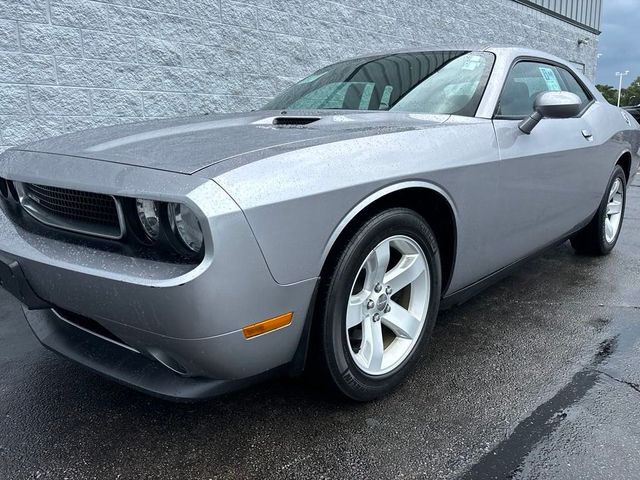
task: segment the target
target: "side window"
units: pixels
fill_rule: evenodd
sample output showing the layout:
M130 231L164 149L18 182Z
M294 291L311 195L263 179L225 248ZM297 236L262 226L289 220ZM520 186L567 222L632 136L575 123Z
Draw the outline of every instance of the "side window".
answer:
M541 93L549 91L569 91L579 96L584 104L588 103L590 98L577 81L567 70L552 65L536 62L523 61L516 64L508 75L499 103L497 114L506 117L524 117L532 114L534 99Z
M575 94L579 96L582 101L583 107L590 102L592 98L590 93L583 88L578 82L574 76L568 71L562 68L558 68L563 79L565 86L565 90Z

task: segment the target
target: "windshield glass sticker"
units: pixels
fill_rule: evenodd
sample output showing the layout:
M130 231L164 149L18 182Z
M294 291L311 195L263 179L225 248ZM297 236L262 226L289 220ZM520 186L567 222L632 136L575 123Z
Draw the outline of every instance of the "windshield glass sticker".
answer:
M473 71L484 63L484 58L476 55L477 56L471 56L466 59L462 67L463 70L469 70Z

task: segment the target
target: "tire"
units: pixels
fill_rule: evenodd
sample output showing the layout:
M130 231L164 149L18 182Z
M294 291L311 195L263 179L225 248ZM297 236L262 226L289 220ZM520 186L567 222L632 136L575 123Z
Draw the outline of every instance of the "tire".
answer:
M387 394L400 384L418 361L431 336L439 307L441 291L441 267L437 243L432 230L422 217L412 210L404 208L393 208L376 214L360 227L333 257L325 270L319 296L316 336L320 364L331 385L341 394L355 401L370 401ZM383 269L385 257L389 259L387 268ZM414 280L406 286L401 285L415 276Z
M609 254L616 245L622 228L626 203L626 177L622 168L617 164L607 184L606 190L596 214L589 224L573 236L569 241L578 254L600 256Z

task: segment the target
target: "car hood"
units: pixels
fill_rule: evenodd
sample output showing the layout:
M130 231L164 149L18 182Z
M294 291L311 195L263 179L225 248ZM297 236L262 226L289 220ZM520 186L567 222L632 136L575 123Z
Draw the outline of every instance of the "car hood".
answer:
M312 145L406 130L427 128L446 122L448 115L425 115L385 112L298 111L287 114L280 112L259 111L250 113L195 117L167 120L161 120L99 128L38 141L22 146L19 150L66 155L190 174L223 161L249 154L262 157L286 150L301 148Z

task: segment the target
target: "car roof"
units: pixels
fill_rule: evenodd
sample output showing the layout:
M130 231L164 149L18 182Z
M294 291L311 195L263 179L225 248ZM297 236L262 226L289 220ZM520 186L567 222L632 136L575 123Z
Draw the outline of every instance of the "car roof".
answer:
M461 44L455 45L440 45L436 46L426 45L422 47L414 47L406 49L373 52L363 55L352 57L348 60L354 59L407 53L416 53L432 51L485 51L493 53L497 55L515 58L520 57L529 57L540 58L550 60L564 65L571 66L572 62L544 51L512 45L488 44L477 44L473 45Z
M494 45L483 48L483 50L493 52L499 54L511 56L514 58L519 57L532 57L545 59L568 65L574 64L568 60L541 50L533 49L524 47L503 45Z

